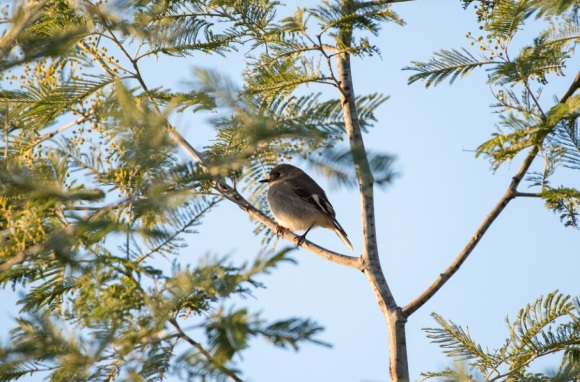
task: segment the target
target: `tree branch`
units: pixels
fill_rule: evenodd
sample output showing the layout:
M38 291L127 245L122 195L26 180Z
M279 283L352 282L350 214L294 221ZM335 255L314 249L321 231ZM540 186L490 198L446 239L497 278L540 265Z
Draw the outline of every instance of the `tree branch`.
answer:
M487 230L508 204L513 199L518 196L537 197L537 194L524 193L520 193L516 190L524 176L527 172L538 153L541 142L531 149L521 166L513 178L507 190L489 214L485 218L470 240L449 267L418 297L403 308L402 312L405 317L409 316L426 303L449 279L459 268L477 245ZM580 87L580 71L574 81L559 102L564 104Z
M32 144L33 147L47 140L52 138L58 134L74 126L82 123L87 120L93 115L95 114L95 109L93 108L84 113L77 119L67 124L60 127L49 133L46 133L42 135L37 137L35 141Z
M343 52L335 56L336 60L338 86L340 93L345 126L349 142L358 181L361 207L363 250L361 257L364 267L364 273L368 280L379 307L386 321L389 333L389 366L391 378L393 382L409 380L409 374L406 341L405 326L406 319L402 314L389 287L380 263L376 231L374 199L374 179L367 156L357 112L353 84L352 71L349 52ZM341 26L338 39L344 47L350 47L352 43L352 29ZM343 11L348 9L349 0L342 0Z
M42 15L42 10L48 1L49 0L43 0L26 8L19 23L14 25L7 32L0 40L0 57L6 57L7 55L14 46L18 38L20 33L26 29L30 25L37 21Z
M295 244L300 237L292 232L280 226L273 220L256 208L233 188L221 180L214 180L214 188L222 194L227 199L238 205L243 210L251 217L257 220L274 232L279 232L281 237ZM318 256L335 263L357 269L363 271L364 267L360 257L347 256L328 250L309 241L305 240L301 247Z
M449 279L459 268L471 253L491 225L501 213L512 199L517 196L516 190L523 177L528 170L539 151L538 146L534 146L530 151L504 194L479 226L467 244L447 269L417 298L403 308L403 314L407 317L412 314L429 300Z
M363 227L363 251L362 256L365 273L369 279L371 286L379 296L378 300L381 310L385 313L390 310L396 309L397 305L384 276L380 263L376 235L374 207L374 194L373 190L374 180L365 152L365 148L358 120L358 115L356 109L349 56L345 54L336 56L337 64L337 72L341 94L341 98L346 129L352 152L360 155L353 154L353 159L359 185Z
M540 197L543 196L539 193L533 193L517 192L516 190L515 195L517 197Z
M580 87L580 72L578 72L577 76L576 76L574 81L568 90L564 95L560 101L562 103L566 102Z
M182 339L183 339L195 348L213 365L220 371L228 376L233 380L237 382L244 382L231 370L230 370L215 360L214 357L197 342L190 337L182 330L180 326L174 318L170 318L168 321L173 325L177 332L177 336Z

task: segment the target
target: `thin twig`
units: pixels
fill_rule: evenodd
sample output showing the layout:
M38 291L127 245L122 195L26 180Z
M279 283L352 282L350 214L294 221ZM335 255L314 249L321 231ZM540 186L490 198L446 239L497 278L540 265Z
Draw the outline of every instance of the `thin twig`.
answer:
M115 72L111 69L103 58L95 52L93 52L91 48L87 45L87 43L81 40L78 44L86 53L90 54L107 75L109 78L113 78L116 76Z
M174 327L177 331L178 337L184 340L194 347L213 365L220 371L228 376L233 380L237 382L243 382L243 380L237 376L236 376L234 372L228 369L224 366L215 360L211 354L201 346L198 342L194 340L183 331L180 326L174 318L169 319L169 321Z
M52 131L52 132L44 134L36 138L36 139L32 144L33 147L49 139L66 130L87 120L91 116L95 114L95 109L91 109L83 114L77 119Z
M517 197L542 197L541 193L533 193L517 192L516 190L515 195Z

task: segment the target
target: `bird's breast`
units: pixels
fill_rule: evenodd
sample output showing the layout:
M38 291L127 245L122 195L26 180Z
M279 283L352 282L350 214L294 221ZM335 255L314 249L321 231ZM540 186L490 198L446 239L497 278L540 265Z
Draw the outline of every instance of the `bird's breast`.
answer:
M292 191L287 192L283 189L276 187L271 187L268 194L268 205L277 222L281 225L291 230L305 230L314 226L321 226L326 227L332 223L330 219L319 211L316 206L301 198L292 193Z

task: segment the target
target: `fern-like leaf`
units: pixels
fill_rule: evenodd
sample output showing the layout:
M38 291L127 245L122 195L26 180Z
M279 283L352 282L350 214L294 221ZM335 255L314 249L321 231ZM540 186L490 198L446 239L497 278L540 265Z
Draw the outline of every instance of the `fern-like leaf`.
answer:
M439 345L447 355L461 360L478 359L489 359L490 357L484 349L473 340L470 335L468 329L467 331L454 323L446 320L441 316L432 312L432 316L440 327L438 328L428 328L424 329L431 341Z
M420 80L424 80L426 88L437 85L450 76L450 85L459 77L464 77L470 73L473 69L489 64L493 64L493 61L485 60L480 60L475 57L465 49L458 50L453 49L451 50L444 50L434 53L434 57L427 63L416 61L412 62L413 66L404 67L403 70L409 70L419 72L409 77L408 82L410 84Z
M545 202L545 207L559 215L561 222L563 222L566 227L580 228L579 212L580 198L580 192L578 189L565 187L551 188L546 187L546 189L542 191L541 195Z
M528 372L531 362L538 358L560 352L564 353L560 376L564 376L575 367L570 361L568 354L573 357L580 344L580 311L570 297L554 291L521 309L513 323L506 319L508 325L509 337L501 348L492 352L475 343L470 336L468 331L436 314L432 314L440 326L434 329L426 329L429 338L443 348L445 353L457 360L467 360L471 369L478 369L485 381L496 380L501 377L504 381L536 381L553 380L545 375ZM427 378L467 376L467 381L472 379L462 369L461 364L457 370L446 369L441 372L421 374Z
M499 2L493 9L489 18L486 28L489 31L495 36L508 39L512 38L528 18L533 14L534 10L530 8L528 0L507 0Z

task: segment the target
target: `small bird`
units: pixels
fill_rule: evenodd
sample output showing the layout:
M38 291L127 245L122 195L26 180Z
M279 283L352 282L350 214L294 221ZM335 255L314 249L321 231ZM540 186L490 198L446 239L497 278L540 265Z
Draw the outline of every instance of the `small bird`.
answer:
M291 230L307 230L298 241L298 247L303 243L308 232L313 228L318 226L333 230L351 251L353 251L352 245L348 239L345 231L336 219L335 212L324 191L313 179L300 169L288 164L279 164L272 169L266 179L259 181L269 183L268 200L268 205L277 222L282 226Z

